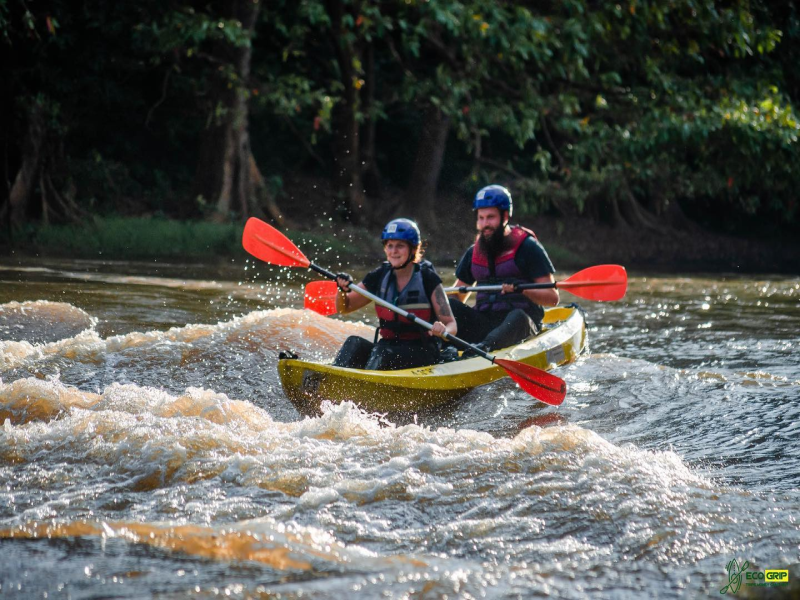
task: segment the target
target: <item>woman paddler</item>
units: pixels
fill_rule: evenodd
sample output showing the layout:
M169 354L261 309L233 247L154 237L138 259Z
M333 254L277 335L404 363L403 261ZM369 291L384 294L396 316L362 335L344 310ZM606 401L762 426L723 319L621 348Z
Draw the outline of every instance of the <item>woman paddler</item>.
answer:
M446 332L451 335L457 335L457 326L439 276L430 262L423 260L419 228L412 220L401 218L389 222L381 233L386 260L381 266L367 274L358 286L432 324L433 328L429 332L386 308L376 305L379 323L374 344L359 336L351 336L346 340L333 363L337 366L375 370L395 370L435 364L440 361L440 343L433 336L440 338ZM335 305L340 314L350 313L369 304L370 300L349 289L354 282L347 273L337 275L338 292Z

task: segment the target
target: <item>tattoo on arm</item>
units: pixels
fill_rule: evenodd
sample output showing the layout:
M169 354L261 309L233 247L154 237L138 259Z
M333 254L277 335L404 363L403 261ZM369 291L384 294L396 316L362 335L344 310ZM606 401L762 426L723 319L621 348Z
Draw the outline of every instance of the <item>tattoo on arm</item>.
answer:
M436 307L436 311L439 317L453 317L452 311L448 300L442 286L438 285L434 290L433 295L433 300Z

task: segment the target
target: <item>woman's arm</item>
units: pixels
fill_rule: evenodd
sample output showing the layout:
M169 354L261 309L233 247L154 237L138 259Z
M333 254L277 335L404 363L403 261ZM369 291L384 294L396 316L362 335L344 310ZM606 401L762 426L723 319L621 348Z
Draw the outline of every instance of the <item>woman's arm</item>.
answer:
M438 284L434 290L431 298L435 315L437 319L428 335L435 335L441 338L443 333L448 332L446 333L453 336L457 335L457 325L442 285Z
M337 282L339 289L336 298L336 307L339 314L347 314L362 308L372 301L354 291L345 291L344 287L348 287L353 284L348 282L344 277L338 277ZM366 289L363 283L356 284L363 289Z

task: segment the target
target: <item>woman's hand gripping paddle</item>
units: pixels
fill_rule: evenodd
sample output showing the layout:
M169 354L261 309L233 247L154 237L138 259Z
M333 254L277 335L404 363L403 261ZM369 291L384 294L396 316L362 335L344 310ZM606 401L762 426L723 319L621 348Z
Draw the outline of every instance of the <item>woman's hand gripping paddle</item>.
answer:
M281 266L309 268L331 280L337 279L335 274L309 261L297 247L285 236L275 228L252 216L247 222L243 234L243 246L246 251L258 259L274 265ZM496 358L483 350L447 333L445 338L458 347L470 350L504 369L507 373L522 389L535 398L550 405L561 405L566 394L566 383L560 378L541 369L516 361ZM419 326L429 330L433 327L430 323L372 294L359 286L353 285L350 289L409 320Z

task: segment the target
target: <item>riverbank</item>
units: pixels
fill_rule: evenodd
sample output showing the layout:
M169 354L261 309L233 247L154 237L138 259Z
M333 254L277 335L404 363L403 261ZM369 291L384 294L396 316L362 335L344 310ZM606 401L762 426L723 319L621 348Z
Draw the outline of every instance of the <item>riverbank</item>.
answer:
M603 263L623 264L630 270L668 272L800 273L800 243L788 237L765 239L727 236L707 231L693 224L689 230L666 229L657 231L610 227L581 217L522 216L513 220L534 230L560 272ZM174 260L216 265L249 258L241 246L242 224L216 224L194 221L179 221L154 218L97 218L80 225L38 227L16 239L13 248L3 247L4 262L42 258L72 258L94 260ZM373 227L344 224L329 217L316 201L286 211L292 228L284 231L309 257L334 269L345 269L372 264L381 254L378 226ZM435 213L441 215L433 225L421 222L427 257L444 269L454 266L474 236L471 209L454 201L443 200ZM290 198L284 204L297 207L299 203Z
M641 272L688 273L706 272L731 273L774 273L795 274L800 272L800 243L789 234L742 237L711 232L687 220L683 230L665 226L658 230L608 226L582 216L524 215L518 205L512 221L533 229L546 248L558 271L569 271L604 263L616 263ZM380 246L377 240L381 225L395 216L416 217L402 208L404 197L402 190L385 187L384 195L374 202L372 220L379 224L369 228L357 228L339 223L330 216L333 192L327 179L306 177L288 178L278 204L291 224L300 223L318 235L345 242L347 246L343 268L353 263L363 264L365 256L380 256ZM437 196L432 222L419 221L426 247L427 257L443 268L453 268L475 236L471 198L450 192Z
M683 230L656 231L613 228L583 219L562 220L551 217L531 218L531 225L544 242L568 248L585 263L579 265L571 264L573 268L592 264L613 263L623 264L630 270L682 273L771 273L800 274L800 243L787 237L767 239L737 237L710 232L698 226L689 231Z
M610 263L625 265L628 269L644 272L683 273L769 273L800 274L800 243L787 238L771 239L747 238L723 235L695 226L690 230L668 229L661 231L614 228L594 222L587 218L561 218L549 216L523 217L512 221L532 229L548 251L554 264L559 271L577 270L592 265ZM437 262L457 261L474 236L473 228L462 224L429 243L428 255Z

